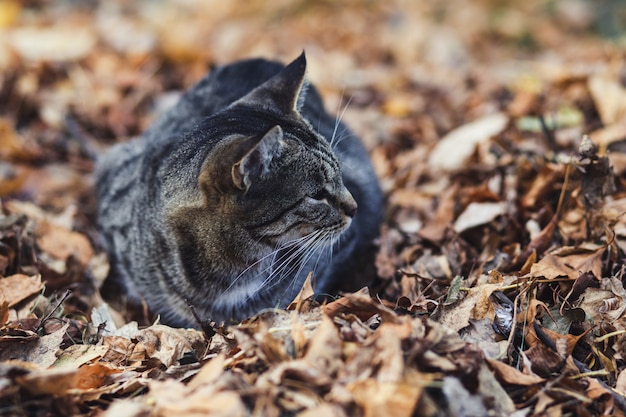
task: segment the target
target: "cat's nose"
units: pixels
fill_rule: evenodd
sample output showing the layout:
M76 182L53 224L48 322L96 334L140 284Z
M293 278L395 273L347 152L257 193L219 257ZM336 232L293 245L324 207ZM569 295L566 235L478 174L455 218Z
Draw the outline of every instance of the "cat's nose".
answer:
M355 200L350 192L346 189L344 193L341 206L345 214L351 218L355 216L357 211L358 206Z

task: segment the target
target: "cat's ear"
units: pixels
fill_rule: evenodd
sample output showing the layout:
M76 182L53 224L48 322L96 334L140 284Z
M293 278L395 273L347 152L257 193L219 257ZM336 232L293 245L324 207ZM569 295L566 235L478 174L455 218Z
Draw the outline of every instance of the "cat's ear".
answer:
M237 188L247 191L254 180L262 178L269 172L272 160L280 155L283 151L286 145L283 138L283 129L279 126L275 126L266 133L259 142L256 143L253 148L246 153L241 159L232 166L231 173L233 182Z
M302 54L288 65L280 72L239 100L238 102L264 108L275 109L284 114L289 114L297 110L297 105L303 100L299 100L305 83L306 63L305 53L303 51Z

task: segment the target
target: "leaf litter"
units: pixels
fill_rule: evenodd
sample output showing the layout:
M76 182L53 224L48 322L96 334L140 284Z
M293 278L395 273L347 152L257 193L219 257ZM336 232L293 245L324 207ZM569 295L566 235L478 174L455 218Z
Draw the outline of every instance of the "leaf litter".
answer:
M626 99L623 58L624 25L617 0L598 4L584 0L405 2L216 2L24 2L0 0L0 415L170 416L187 415L345 416L620 415L626 414L626 291L623 284L626 243L626 156ZM312 300L309 282L287 310L271 310L233 325L207 324L203 330L164 327L147 309L132 309L106 280L109 266L94 225L95 209L91 175L97 154L138 134L211 66L255 55L290 60L306 48L310 78L320 89L330 110L348 106L343 119L367 144L388 203L375 261L377 279L369 287L319 305Z

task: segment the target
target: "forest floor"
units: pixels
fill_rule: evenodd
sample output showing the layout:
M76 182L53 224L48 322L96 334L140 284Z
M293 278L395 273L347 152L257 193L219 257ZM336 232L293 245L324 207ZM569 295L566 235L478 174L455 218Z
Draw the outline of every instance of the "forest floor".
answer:
M625 12L618 1L564 0L341 1L78 1L0 1L0 415L169 416L195 415L332 416L626 416L626 291L623 284L626 241L626 111ZM288 310L269 311L236 325L202 331L164 327L150 312L126 310L122 298L104 303L101 290L110 267L96 231L92 172L98 154L141 133L162 110L213 66L257 55L288 62L305 50L307 55L309 79L320 89L330 113L339 113L367 146L385 194L386 208L375 264L378 278L370 287L320 306L311 302L306 287Z

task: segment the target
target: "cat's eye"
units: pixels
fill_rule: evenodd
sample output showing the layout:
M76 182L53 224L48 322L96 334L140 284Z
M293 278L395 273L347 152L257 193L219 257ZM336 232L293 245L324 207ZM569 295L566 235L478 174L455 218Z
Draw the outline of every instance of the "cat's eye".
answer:
M311 196L314 199L320 201L327 201L332 197L330 193L326 188L319 189L316 193Z

